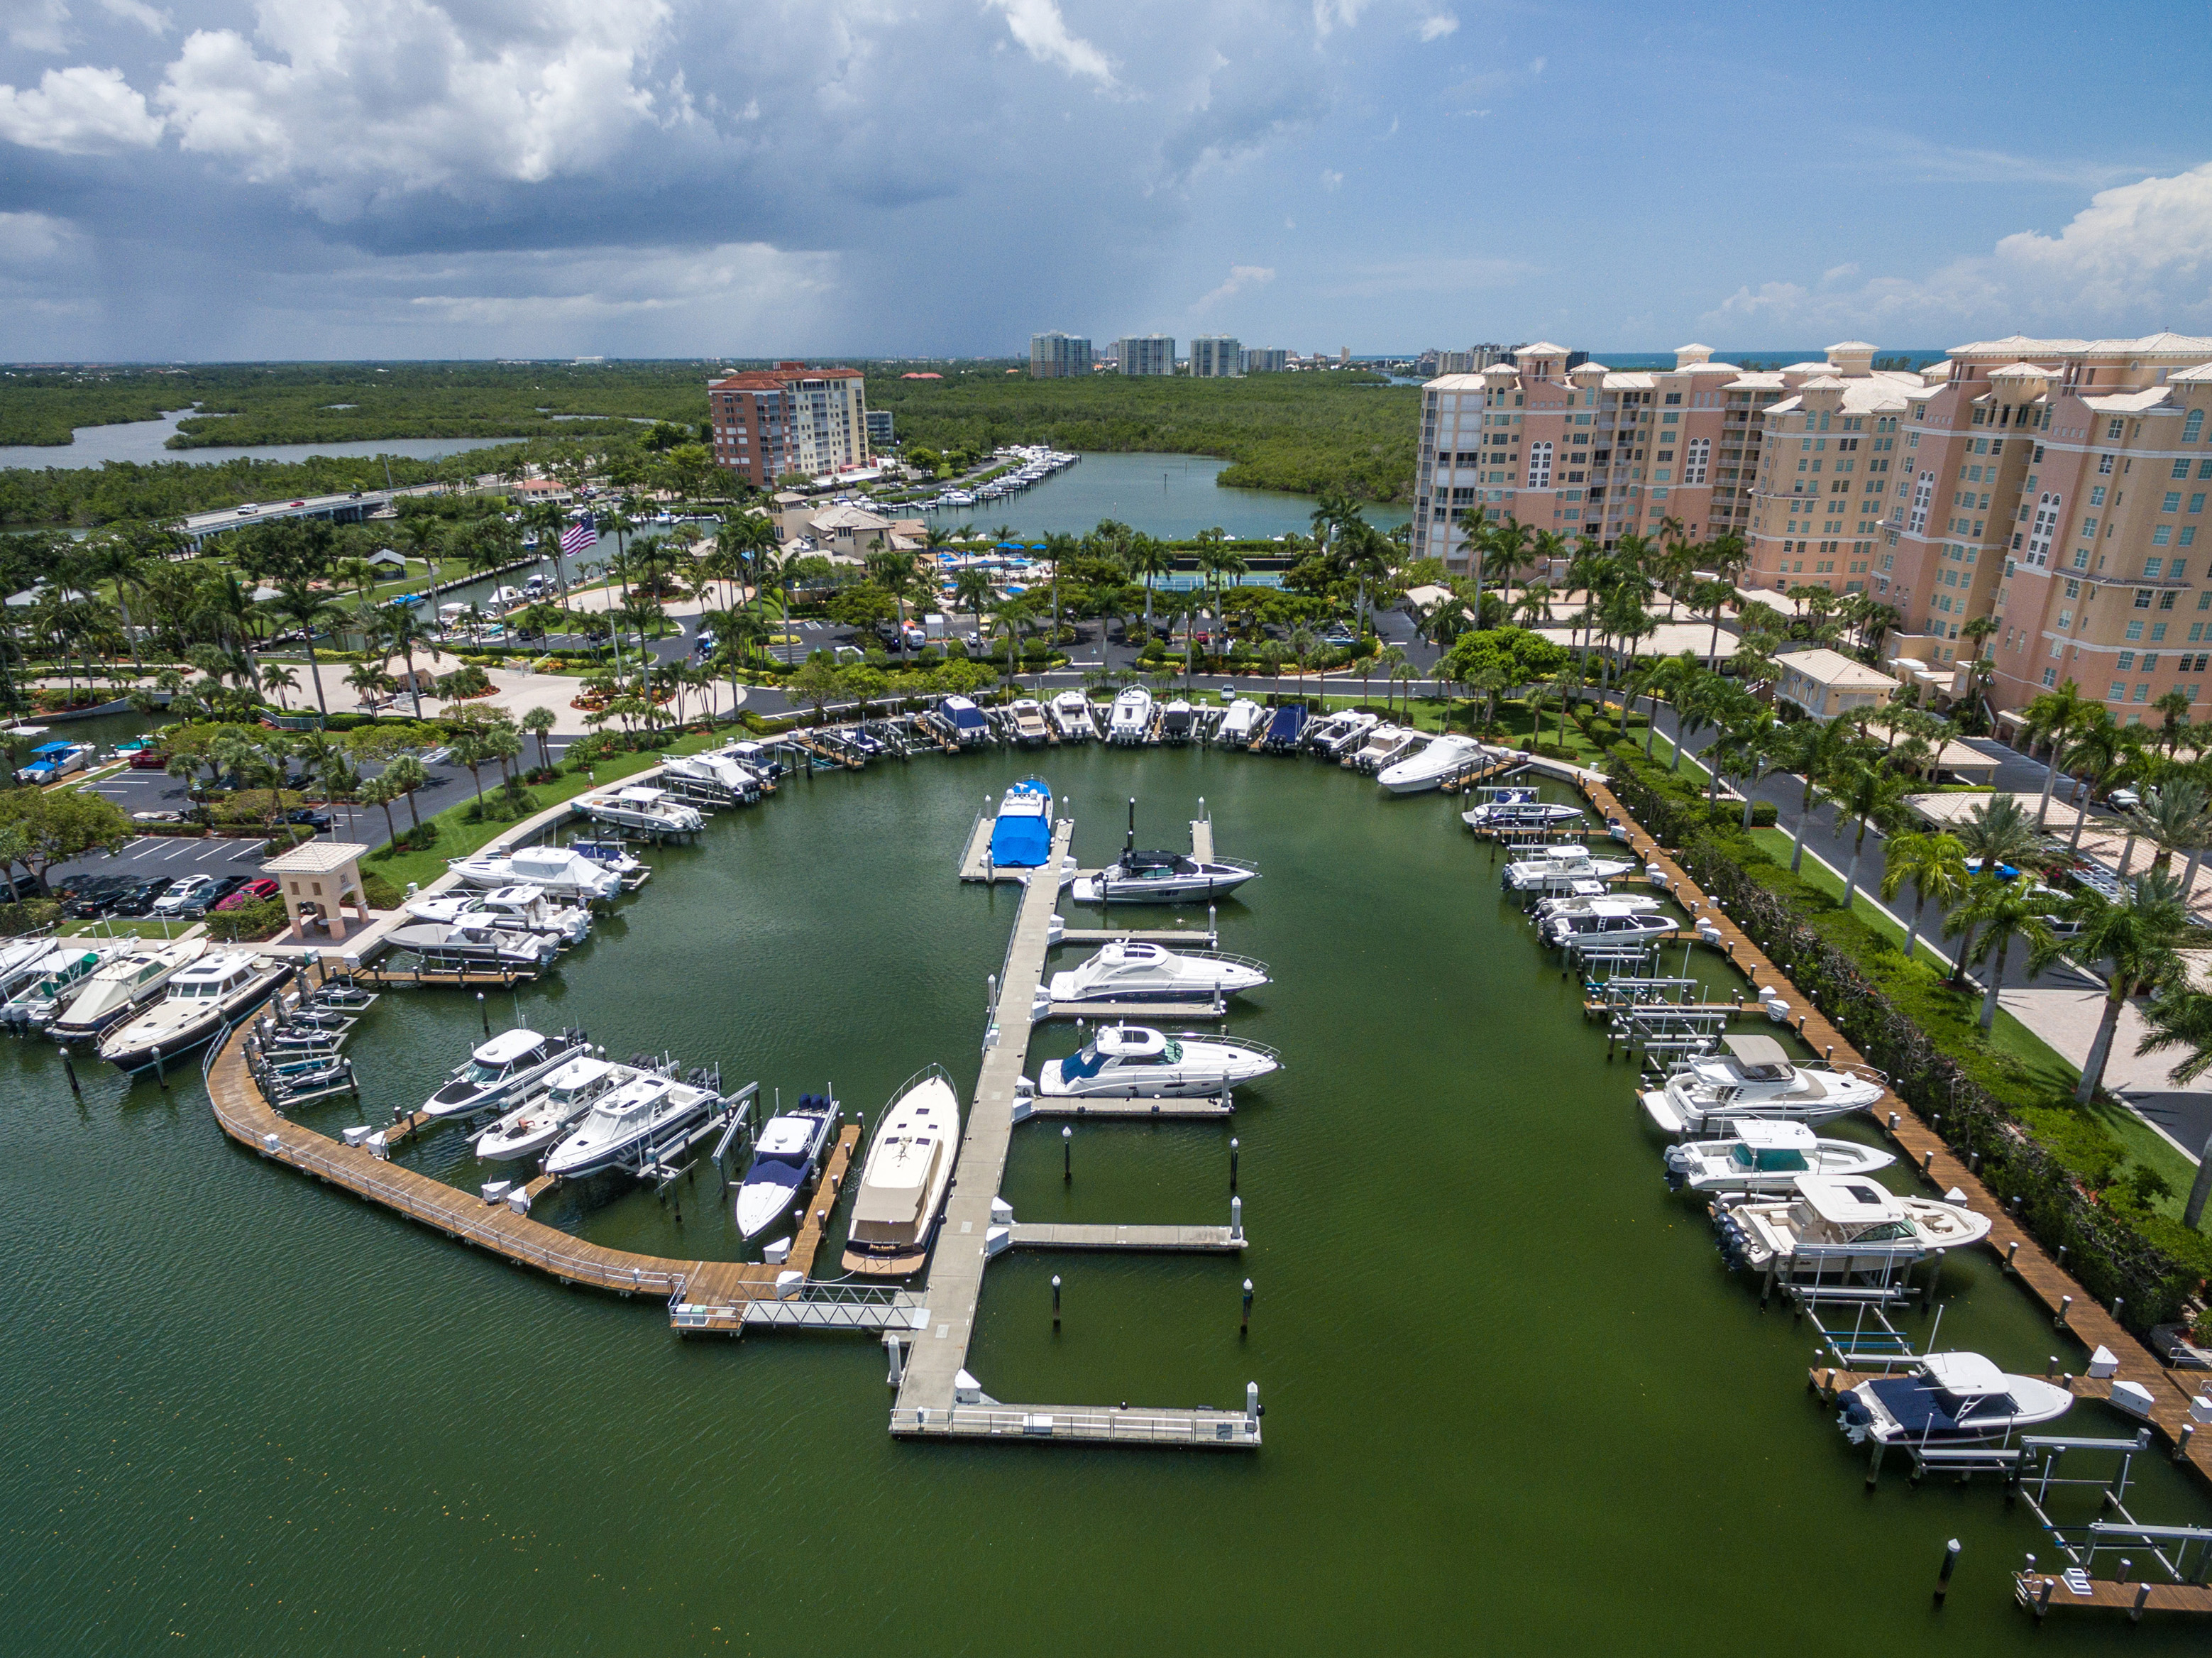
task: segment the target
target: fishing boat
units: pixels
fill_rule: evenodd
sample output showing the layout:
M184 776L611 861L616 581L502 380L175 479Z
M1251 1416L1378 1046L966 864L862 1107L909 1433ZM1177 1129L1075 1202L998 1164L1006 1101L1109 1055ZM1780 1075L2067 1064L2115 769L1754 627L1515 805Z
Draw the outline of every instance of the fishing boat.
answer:
M1100 1027L1078 1054L1042 1065L1036 1090L1047 1097L1208 1097L1253 1082L1281 1068L1278 1054L1265 1045L1189 1032L1170 1035L1150 1026L1119 1024Z
M1447 734L1437 737L1418 754L1385 767L1376 773L1378 784L1395 796L1438 789L1449 777L1480 762L1487 750L1474 739L1462 735Z
M1247 746L1254 740L1266 711L1262 704L1252 699L1239 697L1230 704L1224 714L1215 740L1224 745Z
M1016 742L1023 746L1030 747L1044 744L1050 737L1042 705L1033 699L1021 698L1012 701L1009 709Z
M393 930L386 940L394 948L415 952L425 967L435 970L539 971L550 965L562 947L562 940L554 934L507 929L485 920L464 919L450 923L421 922Z
M1706 1126L1750 1118L1817 1124L1875 1104L1882 1096L1885 1080L1881 1072L1860 1065L1842 1068L1793 1064L1778 1042L1768 1036L1745 1035L1723 1037L1722 1053L1690 1060L1669 1077L1664 1086L1642 1096L1644 1108L1660 1127L1670 1133L1697 1132Z
M1606 882L1632 872L1636 866L1632 860L1594 858L1586 847L1577 845L1541 847L1530 849L1530 855L1508 864L1501 878L1502 885L1510 890L1548 893L1565 890L1573 883L1589 881Z
M1255 867L1243 862L1218 859L1204 863L1183 853L1129 847L1113 863L1094 875L1080 878L1073 884L1073 896L1077 902L1171 903L1198 902L1224 896L1260 875Z
M963 747L981 746L989 740L989 726L981 708L969 697L951 695L945 698L937 710L940 724L952 738Z
M1041 780L1031 775L1015 783L1005 793L994 825L990 844L991 865L1000 868L1040 868L1050 860L1053 834L1052 799L1048 786Z
M611 899L624 890L623 877L615 870L570 847L537 846L520 848L507 855L483 854L448 860L448 868L470 886L483 889L497 889L520 884L540 888L555 896L586 902Z
M1357 751L1364 743L1368 736L1380 722L1379 717L1369 713L1354 711L1339 716L1333 731L1324 730L1310 738L1310 745L1328 757L1340 759Z
M1050 717L1063 742L1087 742L1096 738L1097 732L1088 696L1083 691L1072 689L1057 694L1049 706Z
M665 790L647 786L626 786L620 788L579 796L572 804L571 810L602 824L654 835L693 835L703 829L703 817L696 808L680 800Z
M1241 994L1270 982L1265 965L1246 958L1211 951L1173 951L1154 944L1117 939L1107 944L1078 968L1051 975L1048 997L1054 1003L1206 1000Z
M574 1133L558 1145L546 1159L545 1172L559 1179L577 1178L616 1168L641 1169L686 1137L722 1102L714 1086L704 1084L696 1079L682 1082L665 1073L641 1074L598 1097Z
M1838 1423L1854 1444L1959 1445L2008 1438L2013 1432L2053 1421L2070 1409L2075 1396L2064 1387L2030 1376L2002 1372L1992 1360L1975 1352L1948 1352L1926 1355L1905 1375L1872 1377L1843 1394Z
M1819 1138L1802 1123L1748 1120L1732 1125L1733 1138L1674 1144L1664 1153L1668 1187L1719 1196L1787 1192L1800 1174L1837 1177L1869 1175L1895 1162L1893 1154L1854 1142Z
M591 932L592 913L581 905L561 905L543 888L520 884L486 890L465 890L406 901L404 913L421 920L453 925L460 923L487 924L512 931L554 934L570 945L582 942Z
M205 939L184 939L170 943L129 948L106 961L71 996L47 1027L49 1035L62 1042L95 1039L104 1031L165 992L175 973L203 956L207 946Z
M765 789L770 789L786 768L767 746L749 739L738 739L730 743L716 752L740 765L758 778Z
M422 1108L423 1114L436 1120L472 1116L507 1107L530 1085L569 1060L590 1054L583 1031L566 1029L550 1037L521 1027L495 1035L471 1051L467 1060L452 1070L448 1080L428 1096Z
M1540 922L1547 918L1587 913L1600 903L1632 914L1659 914L1663 901L1656 895L1614 892L1603 883L1592 880L1576 883L1565 890L1538 899L1533 907L1533 914Z
M685 793L716 804L750 803L757 799L762 793L760 780L732 756L720 752L669 757L662 769L663 780Z
M1558 829L1584 822L1583 810L1571 804L1544 802L1539 799L1536 787L1527 785L1486 786L1478 790L1476 803L1461 817L1472 829Z
M1371 730L1360 745L1340 763L1371 774L1417 754L1430 740L1425 733L1396 724L1384 723Z
M98 752L94 744L58 740L38 745L31 750L25 765L15 773L15 780L20 784L44 786L56 781L64 776L84 768Z
M510 1162L533 1159L556 1145L603 1094L647 1072L606 1060L602 1055L586 1054L569 1058L526 1090L520 1102L478 1133L471 1145L475 1157L484 1162Z
M773 1115L762 1129L735 1201L733 1216L741 1237L756 1237L792 1211L811 1181L841 1115L837 1103L830 1095L802 1095L794 1110Z
M58 1010L115 952L115 945L104 950L74 941L52 946L0 1010L0 1026L18 1030L43 1029L55 1017Z
M1991 1218L1960 1205L1936 1199L1897 1196L1869 1177L1795 1176L1790 1196L1712 1206L1712 1220L1729 1266L1762 1271L1771 1265L1807 1266L1825 1274L1890 1276L1898 1268L1947 1250L1979 1242L1991 1229Z
M959 1103L948 1076L933 1066L908 1080L887 1107L865 1160L841 1264L846 1271L872 1276L896 1276L917 1271L927 1260L930 1239L949 1190L959 1145Z
M1169 701L1160 712L1159 737L1166 744L1182 744L1188 742L1193 733L1194 716L1191 706L1188 701L1179 697Z
M1255 744L1263 752L1286 754L1297 751L1308 719L1308 711L1304 703L1284 704L1274 710Z
M241 950L207 954L178 970L170 979L165 997L101 1039L100 1057L129 1072L172 1060L199 1046L264 999L278 982L294 970L288 963Z
M1563 907L1537 921L1539 936L1548 947L1586 950L1595 948L1612 950L1637 948L1675 937L1680 929L1676 920L1626 895L1619 898L1602 896L1584 898L1579 907Z
M1149 740L1153 713L1153 697L1144 686L1130 686L1122 690L1114 701L1109 723L1109 741L1123 745L1140 744Z

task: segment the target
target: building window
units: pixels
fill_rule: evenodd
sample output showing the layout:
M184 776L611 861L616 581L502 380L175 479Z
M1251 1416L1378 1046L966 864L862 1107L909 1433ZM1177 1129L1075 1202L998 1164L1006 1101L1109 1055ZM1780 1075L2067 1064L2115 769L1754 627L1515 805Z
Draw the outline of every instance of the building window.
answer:
M2185 421L2182 441L2191 443L2198 440L2204 425L2205 411L2200 408L2191 411Z
M2180 511L2181 491L2168 491L2164 495L2161 512L2170 513ZM2185 476L2188 463L2185 460L2175 463L2180 470L2175 476Z
M2135 687L2131 699L2132 702L2140 703L2147 701L2149 687L2148 683L2139 683Z
M1687 446L1682 483L1690 485L1702 484L1706 482L1711 448L1711 439L1703 437L1692 440Z
M2055 686L2057 670L2047 666L2043 671L2040 683L2045 688L2051 688Z
M2107 701L2118 701L2124 700L2126 690L2125 682L2117 680L2110 683Z
M2131 652L2123 652L2117 657L2115 665L2118 670L2124 671L2132 671L2135 665L2135 653ZM2149 665L2147 659L2146 668Z
M2169 544L2171 541L2172 525L2161 525L2155 527L2153 532L2151 544L2162 547Z
M2145 623L2139 620L2131 620L2126 625L2126 638L2130 641L2138 641L2142 638Z
M1532 443L1529 449L1526 487L1531 489L1549 488L1551 479L1553 444L1547 440Z
M1909 533L1918 535L1925 531L1931 504L1935 479L1934 472L1923 471L1919 476L1916 483L1908 528Z

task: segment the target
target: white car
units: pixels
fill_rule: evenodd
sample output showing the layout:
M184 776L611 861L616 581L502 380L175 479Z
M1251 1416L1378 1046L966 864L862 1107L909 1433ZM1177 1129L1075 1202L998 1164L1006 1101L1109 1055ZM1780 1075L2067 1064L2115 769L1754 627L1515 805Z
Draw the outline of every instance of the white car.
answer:
M185 914L204 902L209 893L220 884L219 878L212 875L198 874L187 877L166 890L153 903L150 914L155 916L173 916Z

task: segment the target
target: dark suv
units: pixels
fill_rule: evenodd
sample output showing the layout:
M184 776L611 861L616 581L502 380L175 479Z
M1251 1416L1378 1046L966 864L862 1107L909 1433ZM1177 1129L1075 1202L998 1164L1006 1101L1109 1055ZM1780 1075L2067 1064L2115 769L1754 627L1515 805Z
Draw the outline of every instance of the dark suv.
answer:
M130 917L145 916L150 912L155 901L173 884L174 878L162 877L129 881L121 891L114 895L108 907L108 913L117 916Z
M74 878L61 891L64 915L74 919L94 919L106 913L112 901L134 883L131 878L113 874Z

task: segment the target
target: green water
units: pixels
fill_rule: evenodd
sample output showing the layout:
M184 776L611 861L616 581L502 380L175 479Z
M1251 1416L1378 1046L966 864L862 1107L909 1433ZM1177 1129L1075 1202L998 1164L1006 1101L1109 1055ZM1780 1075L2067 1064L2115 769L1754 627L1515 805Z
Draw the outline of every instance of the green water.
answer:
M162 1090L89 1070L80 1108L45 1042L0 1054L0 1236L8 1254L4 1614L14 1652L1089 1652L1842 1651L2202 1649L2198 1629L2030 1622L2009 1604L2008 1570L2045 1543L1993 1486L1862 1489L1862 1462L1802 1385L1811 1337L1721 1270L1703 1217L1666 1193L1630 1084L1443 799L1391 801L1335 768L1233 755L1091 750L1047 762L1087 863L1112 853L1133 792L1150 842L1172 845L1203 794L1224 853L1256 859L1266 876L1223 911L1224 947L1269 962L1278 978L1231 1026L1281 1048L1288 1070L1238 1098L1248 1254L1241 1260L1011 1256L991 1266L970 1368L1002 1400L1232 1406L1256 1379L1269 1412L1256 1456L894 1443L881 1346L850 1335L679 1341L659 1304L556 1287L240 1151L220 1137L193 1077ZM994 754L805 780L655 859L656 876L550 980L489 1016L584 1024L614 1053L654 1047L792 1096L825 1084L872 1117L901 1079L931 1060L973 1082L988 975L1000 963L1017 895L957 886L952 865L978 804L1030 766ZM1230 1127L1084 1125L1064 1183L1056 1133L1018 1127L1004 1191L1024 1219L1223 1222ZM434 992L386 996L353 1045L369 1114L416 1103L479 1029L474 1005ZM662 1201L602 1182L539 1211L600 1241L678 1255L734 1248L711 1175ZM1947 1266L1944 1339L2029 1370L2081 1358L1980 1254ZM2138 1515L2201 1523L2207 1506L2159 1461L2136 1488ZM407 1157L465 1183L484 1177L450 1130ZM1928 1596L1948 1536L1966 1548L1947 1609ZM2072 1432L2122 1432L2101 1406L2081 1406ZM1258 1289L1249 1337L1237 1328L1239 1280ZM1048 1278L1066 1279L1063 1328L1051 1329ZM308 1114L331 1133L358 1114L337 1103ZM1037 1054L1066 1052L1073 1033L1046 1029Z

